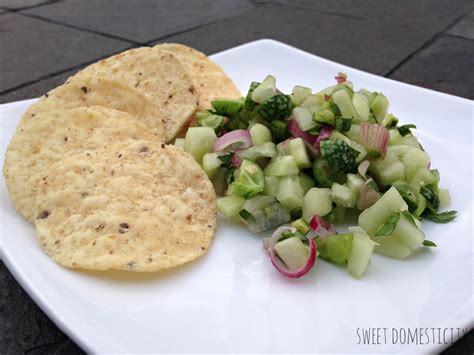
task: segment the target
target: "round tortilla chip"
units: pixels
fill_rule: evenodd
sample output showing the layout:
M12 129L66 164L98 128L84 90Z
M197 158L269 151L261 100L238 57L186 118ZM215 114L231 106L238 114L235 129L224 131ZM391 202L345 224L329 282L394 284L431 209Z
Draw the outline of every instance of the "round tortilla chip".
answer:
M36 204L36 211L39 218L35 220L38 238L42 248L57 262L67 267L97 270L115 269L133 271L155 271L180 265L205 254L213 237L216 225L216 196L210 181L191 155L174 146L145 141L130 141L115 144L106 148L81 153L58 162L51 168L46 180L40 183Z
M119 81L131 86L144 95L157 106L157 117L161 118L163 123L167 142L173 139L176 134L192 115L197 108L198 98L192 81L186 69L172 53L155 48L143 47L129 50L92 64L71 77L68 81L72 81L87 77L92 77Z
M82 108L67 110L57 110L40 113L17 128L16 132L7 148L3 170L8 190L16 209L32 223L35 217L34 210L35 199L39 182L47 175L50 168L53 164L67 156L79 153L86 149L94 149L106 146L112 143L131 138L157 140L156 136L145 126L138 123L135 118L126 113L101 107Z
M64 84L52 90L45 95L41 97L39 101L31 106L22 117L21 124L32 118L39 113L59 109L69 109L81 107L100 106L109 108L125 112L136 118L142 123L148 126L151 131L161 140L165 140L165 134L163 124L161 118L161 108L133 87L117 80L102 78L82 76L70 79Z
M222 68L208 58L205 54L185 45L174 43L164 43L153 47L171 52L186 66L194 82L199 98L199 107L202 109L210 109L212 100L218 98L224 98L237 99L241 97L241 94L231 79L227 76Z

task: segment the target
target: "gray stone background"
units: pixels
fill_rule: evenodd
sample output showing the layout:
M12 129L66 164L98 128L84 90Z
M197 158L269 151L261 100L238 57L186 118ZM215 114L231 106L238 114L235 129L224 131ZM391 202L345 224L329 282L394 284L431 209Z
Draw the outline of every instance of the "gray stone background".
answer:
M67 77L86 65L128 48L162 42L181 42L210 54L260 38L273 38L326 58L376 74L474 100L474 2L470 0L275 0L198 0L194 1L176 0L71 0L57 1L35 0L0 0L0 103L37 97L65 81ZM80 349L52 323L19 286L4 265L0 261L0 354L38 354L49 353L60 354L81 353ZM474 354L474 334L472 330L468 335L446 350L446 354Z

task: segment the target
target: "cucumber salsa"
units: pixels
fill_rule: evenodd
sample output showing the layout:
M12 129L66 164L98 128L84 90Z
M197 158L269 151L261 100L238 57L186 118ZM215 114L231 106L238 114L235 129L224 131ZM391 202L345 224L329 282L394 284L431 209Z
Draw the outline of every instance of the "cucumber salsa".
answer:
M420 220L425 218L441 224L456 218L456 211L439 212L450 204L449 191L439 187L440 173L430 167L430 158L412 132L417 126L410 124L400 125L398 118L388 112L390 102L383 94L362 89L356 91L344 73L337 73L336 84L315 93L308 87L295 86L289 95L278 90L274 76L268 76L261 82L252 82L246 96L240 100L220 99L212 101L212 110L196 112L195 126L188 128L185 138L177 139L175 143L194 156L212 181L218 195L217 206L220 213L230 221L245 225L254 233L276 228L271 238L266 238L264 242L272 263L279 272L287 277L298 278L308 273L315 263L318 256L327 261L346 266L348 272L358 279L365 273L373 251L399 259L405 259L423 247L435 247L435 243L425 239ZM358 226L349 227L348 233L337 233L335 224L343 222L346 214L358 213Z

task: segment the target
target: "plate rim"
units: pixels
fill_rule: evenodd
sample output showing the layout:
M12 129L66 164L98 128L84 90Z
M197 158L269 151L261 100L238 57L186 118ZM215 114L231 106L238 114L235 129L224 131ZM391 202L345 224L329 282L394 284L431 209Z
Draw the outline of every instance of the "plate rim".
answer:
M36 288L32 283L28 282L23 270L18 265L14 259L4 247L0 237L0 259L5 265L16 280L35 303L58 328L75 342L75 344L87 353L94 353L99 351L88 344L86 340L69 328L66 322L59 312L56 312L54 307ZM441 97L451 100L455 100L461 104L466 104L472 106L474 116L474 100L469 99L446 93L410 84L357 69L303 50L280 41L270 38L263 38L235 46L213 54L208 56L212 59L219 56L228 54L234 51L247 47L268 44L279 46L287 50L297 51L301 55L315 57L319 60L332 65L337 64L342 70L347 69L379 81L383 81L387 82L391 85L396 85L400 87L406 87ZM8 109L17 105L22 106L28 102L33 102L39 98L32 98L0 104L0 109ZM433 346L425 350L431 351L436 350L441 351L446 349L454 344L438 346ZM465 317L465 321L462 325L466 328L474 328L474 317L470 320ZM4 230L4 223L0 223L2 228ZM402 350L408 350L411 348L406 348Z

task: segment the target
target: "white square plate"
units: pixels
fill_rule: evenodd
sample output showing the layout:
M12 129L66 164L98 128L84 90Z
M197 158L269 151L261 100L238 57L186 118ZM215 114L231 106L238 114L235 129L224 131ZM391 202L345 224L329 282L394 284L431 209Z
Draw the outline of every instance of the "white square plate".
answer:
M50 318L87 352L337 352L434 351L448 345L432 341L425 345L392 343L392 329L409 328L470 328L473 323L473 267L472 228L473 196L472 191L473 103L468 100L408 85L366 73L324 59L271 40L260 40L211 56L235 81L242 92L246 92L252 80L261 80L270 73L276 76L278 88L287 93L297 84L319 89L333 84L335 73L345 71L357 87L382 92L390 99L390 110L405 123L415 123L418 127L416 134L432 158L432 166L440 169L442 186L450 190L453 201L452 209L459 210L457 221L444 225L425 222L426 237L437 243L439 248L425 250L403 262L375 255L366 275L360 280L355 280L341 268L319 260L313 271L301 280L284 279L274 270L262 248L261 237L224 222L220 223L215 240L207 255L195 262L167 272L144 274L108 272L78 272L61 267L43 253L36 241L34 228L13 209L4 182L0 187L1 214L0 227L3 260L15 277ZM0 105L2 166L6 147L23 112L34 100ZM381 345L359 345L361 328L388 327L386 343L381 339Z

